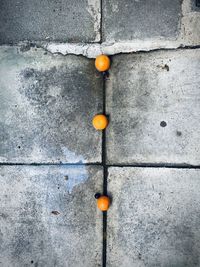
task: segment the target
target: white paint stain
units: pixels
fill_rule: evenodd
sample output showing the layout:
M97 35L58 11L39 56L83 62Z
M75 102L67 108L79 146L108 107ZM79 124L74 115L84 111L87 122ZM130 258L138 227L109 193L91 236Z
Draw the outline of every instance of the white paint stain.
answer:
M86 168L87 167L81 166L76 166L75 168L70 170L69 174L66 176L68 177L67 182L67 189L69 193L70 195L75 187L85 182L88 178L88 174Z
M67 161L68 162L79 163L83 163L84 161L84 160L83 156L79 155L78 155L74 152L70 151L67 147L62 147L61 149Z
M66 147L62 147L61 149L67 161L68 162L79 163L83 163L84 161L84 160L83 156L79 155L76 155L76 153L71 151Z
M69 173L67 174L66 178L67 184L67 188L69 193L72 193L74 187L80 184L85 182L88 178L86 167L84 165L82 166L75 166L75 168L71 168ZM71 151L66 147L62 147L62 151L63 153L66 158L67 162L79 163L83 163L84 161L84 160L83 156L77 154Z

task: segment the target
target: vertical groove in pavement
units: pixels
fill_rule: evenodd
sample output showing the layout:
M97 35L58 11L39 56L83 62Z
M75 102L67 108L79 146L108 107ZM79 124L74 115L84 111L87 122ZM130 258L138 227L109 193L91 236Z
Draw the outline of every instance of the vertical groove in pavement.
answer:
M106 129L104 129L102 135L102 157L103 175L103 194L106 195L107 195L107 175L106 156ZM103 239L102 258L102 266L105 267L106 267L106 263L107 243L107 212L103 212ZM106 75L103 74L103 114L106 115Z

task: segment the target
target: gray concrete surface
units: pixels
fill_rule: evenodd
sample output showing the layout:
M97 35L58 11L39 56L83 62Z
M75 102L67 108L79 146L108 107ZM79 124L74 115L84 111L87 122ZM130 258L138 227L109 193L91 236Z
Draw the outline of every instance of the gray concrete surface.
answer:
M128 167L126 168L109 168L108 189L113 195L112 205L108 213L108 225L107 229L108 235L108 253L107 251L108 262L107 267L142 267L146 266L151 267L155 266L164 267L189 267L200 266L200 258L199 254L200 248L200 232L199 228L200 200L199 192L200 182L200 170L188 169L133 168Z
M200 164L200 147L199 143L200 129L199 119L200 109L200 78L199 74L200 60L200 49L194 50L163 51L155 52L114 56L106 89L107 95L106 99L107 109L107 113L110 114L110 122L107 132L107 149L108 163L115 164L154 163L192 164L196 165Z
M55 266L60 267L79 267L86 266L88 267L101 266L102 232L102 216L101 212L97 210L94 195L97 191L101 192L102 186L102 171L100 167L92 167L78 166L74 167L48 166L27 167L23 166L0 166L0 183L1 185L0 198L0 266L5 267L20 267L24 266L51 267Z
M200 44L200 8L195 6L195 0L157 1L152 0L148 1L126 1L122 3L119 1L103 1L102 12L100 0L86 0L73 2L60 0L53 2L46 0L41 3L40 1L29 2L22 0L18 1L0 1L0 20L1 24L0 33L0 44L13 43L30 40L54 53L86 55L86 57L93 58L99 54L104 53L111 55L115 54L164 48L176 48L182 46L195 46ZM101 23L102 21L103 36L101 36ZM103 42L100 42L102 37Z
M91 123L94 115L103 111L103 91L102 76L95 70L94 61L86 58L93 58L102 53L110 55L140 51L144 51L136 54L125 54L113 56L110 74L106 82L106 110L110 117L110 122L106 134L107 164L156 164L163 163L200 165L200 147L199 143L200 129L199 119L200 109L200 78L199 74L200 60L200 49L149 52L143 52L162 48L179 48L185 46L200 46L200 9L194 6L194 0L126 0L122 1L116 0L49 1L1 0L0 6L0 198L0 267L23 267L27 266L44 267L102 267L102 242L106 235L102 233L102 213L97 209L94 194L103 190L103 166L94 166L102 161L102 133L94 130ZM108 192L112 199L112 204L108 212L107 243L107 267L189 267L200 266L199 193L200 182L198 169L108 167ZM65 165L61 163L78 163L78 165Z
M95 70L94 61L82 57L72 56L63 56L47 54L43 49L32 48L31 50L24 51L29 48L24 47L21 52L17 47L1 47L0 52L0 162L16 162L20 163L43 162L57 163L64 162L74 163L81 162L101 162L101 132L95 131L92 125L92 118L97 113L102 112L102 78Z
M92 42L100 40L100 0L92 0L72 1L58 0L54 1L44 0L42 1L38 0L32 1L20 0L16 1L10 0L0 0L0 43L14 43L25 40L34 41L84 42Z
M47 44L41 44L47 49L53 53L59 52L64 55L72 53L73 54L83 55L90 58L94 58L99 54L104 53L108 55L112 55L120 53L124 53L140 51L148 51L163 48L176 48L186 46L198 46L200 43L200 8L195 8L194 4L195 0L169 1L140 1L116 1L103 1L102 24L105 34L103 34L103 43L88 43L83 45L75 43L57 43L51 42ZM170 37L164 37L163 33L172 35ZM180 13L180 1L181 3L181 15L177 12L177 8ZM176 34L176 24L178 29ZM131 10L133 6L135 10ZM137 34L137 38L133 37ZM116 35L116 38L112 37ZM168 18L173 15L170 19Z
M154 0L139 0L133 1L127 0L123 1L117 0L118 1L108 0L109 1L103 0L103 39L107 41L123 41L128 40L152 38L156 37L173 39L173 38L177 37L180 25L181 7L181 0L162 0L158 1Z

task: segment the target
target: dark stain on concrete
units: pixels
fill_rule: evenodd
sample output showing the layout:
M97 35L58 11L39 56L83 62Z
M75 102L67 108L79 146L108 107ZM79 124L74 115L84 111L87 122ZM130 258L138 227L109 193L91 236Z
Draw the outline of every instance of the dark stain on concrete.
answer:
M3 218L1 219L6 219L10 216L8 214L4 213L0 213L0 219Z
M84 72L76 68L73 68L69 71L68 67L64 66L58 67L60 68L53 67L48 70L43 70L39 71L31 68L27 68L21 72L21 77L23 85L20 89L21 94L25 96L31 105L36 109L42 120L50 128L45 137L46 142L52 144L53 140L57 139L57 148L67 142L67 148L71 151L75 151L79 155L84 155L86 144L82 140L87 138L82 136L82 129L89 126L91 124L90 117L93 116L92 112L97 104L97 109L100 109L101 105L102 94L99 79L94 80L92 76L94 71L90 69L94 67L90 64L86 64ZM87 147L95 148L96 144L94 144L94 139L87 139ZM79 137L81 142L77 145L77 140ZM51 152L55 154L55 150Z
M91 121L94 114L102 112L102 78L100 74L96 72L93 61L83 57L75 56L60 57L60 56L43 55L44 51L40 49L37 53L32 50L23 55L19 54L15 55L16 51L11 50L6 56L13 59L10 65L17 69L16 79L18 79L18 84L10 82L14 88L13 92L4 91L2 102L6 106L5 110L11 117L8 124L2 123L2 128L0 124L0 156L5 158L10 162L18 162L28 161L35 162L42 159L43 162L100 162L101 158L101 135L93 129ZM10 96L12 93L16 95L16 99ZM9 67L12 73L12 68Z
M59 215L61 213L57 211L55 211L50 212L54 215Z
M177 130L176 133L176 135L180 137L181 135L182 137L182 132Z
M64 179L67 181L69 178L67 175L63 177L65 178Z
M166 64L161 68L166 70L169 71L169 66Z

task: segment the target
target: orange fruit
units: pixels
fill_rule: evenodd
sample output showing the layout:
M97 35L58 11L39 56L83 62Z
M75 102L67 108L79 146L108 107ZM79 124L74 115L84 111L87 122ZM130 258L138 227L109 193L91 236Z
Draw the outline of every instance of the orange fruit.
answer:
M98 130L102 130L106 128L108 124L108 120L106 116L102 114L98 114L100 115L95 115L92 122L95 129Z
M109 197L105 196L100 196L97 200L97 204L98 208L102 211L107 211L110 205L110 201Z
M101 72L107 71L110 67L110 60L108 56L104 55L100 55L96 57L95 64L96 69Z

